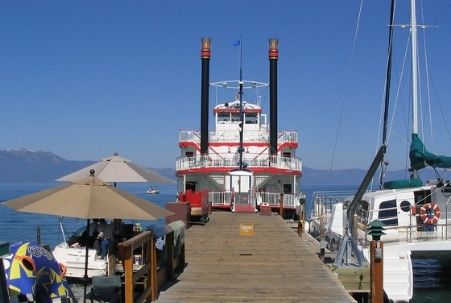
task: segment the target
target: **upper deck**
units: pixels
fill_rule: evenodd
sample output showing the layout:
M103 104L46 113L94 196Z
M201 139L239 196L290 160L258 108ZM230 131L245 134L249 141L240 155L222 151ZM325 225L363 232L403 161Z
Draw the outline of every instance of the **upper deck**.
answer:
M177 172L197 170L204 172L210 172L229 171L238 165L241 158L247 168L255 172L262 172L276 174L301 175L302 163L300 159L296 158L296 149L299 145L298 131L281 131L272 133L271 126L261 106L261 101L265 99L262 93L267 90L268 84L255 81L243 81L231 80L212 83L209 85L218 89L226 89L229 96L225 97L220 93L216 93L216 97L221 94L222 104L216 100L216 105L213 109L214 119L214 130L209 132L207 136L199 131L191 130L182 130L179 134L179 146L181 150L181 156L177 160L176 166ZM202 141L208 137L206 151L201 152ZM271 136L276 138L277 144L271 146ZM241 85L243 92L237 93Z
M239 144L239 133L232 130L224 130L220 131L215 131L209 132L209 141L210 145L228 145L233 146ZM269 139L269 133L265 128L261 130L248 131L243 134L243 145L268 145ZM185 147L190 145L194 146L200 146L200 132L192 130L182 130L179 134L179 147ZM283 146L288 145L293 148L298 148L298 132L294 131L283 131L278 133L278 138L279 146Z
M230 170L231 167L236 167L239 155L238 151L239 143L239 133L231 131L210 132L209 137L209 146L210 152L208 156L203 156L194 153L180 157L176 160L176 171L208 168L211 170L219 170L223 169ZM243 143L244 152L243 159L249 169L256 171L260 169L269 170L267 169L279 170L280 173L299 175L302 170L302 160L291 155L285 156L281 152L277 155L269 155L268 149L268 132L263 131L245 132ZM196 131L181 131L179 135L179 146L182 148L191 148L196 151L200 151L200 133ZM279 133L279 150L288 149L295 149L298 145L298 133L294 131L285 131Z

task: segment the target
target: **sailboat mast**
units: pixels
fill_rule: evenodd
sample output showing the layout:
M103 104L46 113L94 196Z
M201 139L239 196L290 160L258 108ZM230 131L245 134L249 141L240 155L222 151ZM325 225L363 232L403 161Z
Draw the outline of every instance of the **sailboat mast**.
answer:
M393 40L394 30L394 26L395 4L396 0L392 0L391 3L390 13L389 28L388 51L387 69L386 73L385 94L384 110L383 121L383 130L382 145L387 145L387 132L388 116L390 96L391 80L392 58ZM380 163L381 167L379 181L379 187L383 189L384 176L385 178L386 165L384 159L384 154Z
M418 71L417 48L417 32L416 9L416 0L411 0L411 37L412 59L411 57L412 63L412 124L412 134L418 134Z

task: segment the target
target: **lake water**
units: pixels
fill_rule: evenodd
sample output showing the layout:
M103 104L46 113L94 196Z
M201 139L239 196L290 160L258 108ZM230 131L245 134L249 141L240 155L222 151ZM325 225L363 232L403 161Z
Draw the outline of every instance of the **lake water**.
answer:
M414 293L413 302L419 303L434 302L451 302L451 253L436 253L432 255L413 254L414 282ZM31 241L36 242L36 231L39 226L41 242L53 247L64 240L60 229L59 218L54 216L23 213L17 212L0 205L0 242L5 241L11 243L18 241ZM148 200L163 207L166 203L176 201L176 185L160 185L161 194L156 195L144 194L149 185L136 183L134 184L118 184L118 188ZM0 202L60 185L58 182L52 183L0 183ZM308 205L314 192L328 190L348 190L356 188L348 186L302 186L302 190L306 193ZM87 224L84 219L64 218L63 224L68 235ZM139 221L143 226L150 225L151 221Z

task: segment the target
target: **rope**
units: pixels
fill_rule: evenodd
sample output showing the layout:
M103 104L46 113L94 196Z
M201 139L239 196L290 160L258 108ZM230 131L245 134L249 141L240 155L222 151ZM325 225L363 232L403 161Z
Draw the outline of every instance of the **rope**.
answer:
M341 103L337 129L334 144L332 151L330 170L334 169L333 168L335 156L336 149L338 142L338 140L342 126L342 122L344 109L345 105L347 99L348 91L346 91ZM347 70L347 74L346 78L349 79L349 76L355 52L357 39L360 25L360 20L362 12L364 0L361 0L360 3L358 15L355 29L351 54Z

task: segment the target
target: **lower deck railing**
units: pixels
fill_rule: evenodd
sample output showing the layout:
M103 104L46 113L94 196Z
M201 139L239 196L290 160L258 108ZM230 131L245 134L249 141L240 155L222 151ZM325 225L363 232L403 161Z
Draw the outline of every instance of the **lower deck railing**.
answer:
M280 207L281 197L283 200L283 208L294 209L300 205L300 196L292 194L286 194L266 192L258 192L256 193L247 194L250 198L247 203L253 203L257 206L263 205L267 205L271 207ZM222 192L209 192L208 195L209 203L211 203L212 207L222 208L231 207L232 203L236 202L239 194L228 191Z
M385 214L392 212L397 213L398 207L387 208L376 210L367 210L358 208L354 218L356 225L359 229L359 241L367 243L372 239L368 234L368 218L377 217L382 213L384 216L378 220L385 224L384 228L386 234L381 238L386 242L397 242L402 241L410 243L412 242L429 241L451 240L451 208L446 204L442 206L440 218L436 224L424 224L420 218L418 213L410 213L408 224L399 224L393 225L393 222L398 222L398 216L385 216ZM351 200L353 192L327 192L323 193L314 193L312 209L310 220L320 222L320 224L326 225L332 213L332 208L334 204L347 200ZM346 210L345 208L342 213L345 214Z

